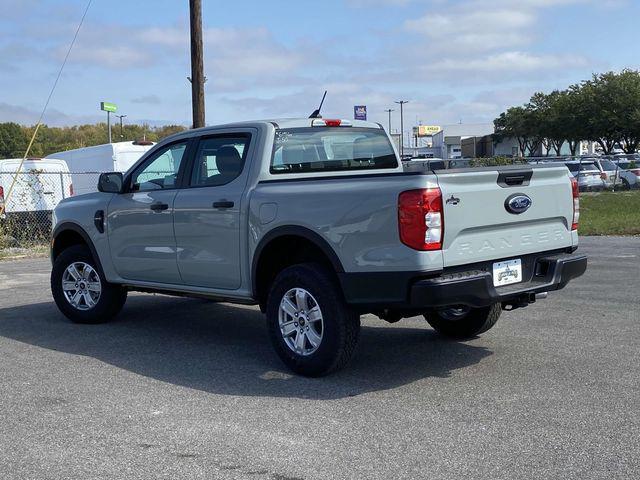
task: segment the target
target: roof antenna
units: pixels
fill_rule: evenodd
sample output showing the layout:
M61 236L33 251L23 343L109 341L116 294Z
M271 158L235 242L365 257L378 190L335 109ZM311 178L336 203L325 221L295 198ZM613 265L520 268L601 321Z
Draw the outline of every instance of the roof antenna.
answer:
M327 95L327 91L325 90L322 100L318 108L311 114L309 118L313 119L314 118L322 118L320 112L326 96Z

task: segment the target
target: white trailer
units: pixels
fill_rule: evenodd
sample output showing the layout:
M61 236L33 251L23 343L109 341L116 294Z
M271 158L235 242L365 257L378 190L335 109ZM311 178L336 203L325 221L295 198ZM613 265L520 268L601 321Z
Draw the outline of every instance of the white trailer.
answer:
M125 172L146 152L153 147L154 142L133 142L129 141L106 144L54 153L45 158L65 159L69 167L72 177L76 196L97 191L98 173L107 172Z
M0 159L0 205L4 205L3 213L0 217L0 223L11 225L11 231L17 230L26 235L31 235L37 232L47 232L51 224L51 213L60 201L74 194L72 181L67 164L64 160L47 158L48 159L27 159L20 165L23 159Z

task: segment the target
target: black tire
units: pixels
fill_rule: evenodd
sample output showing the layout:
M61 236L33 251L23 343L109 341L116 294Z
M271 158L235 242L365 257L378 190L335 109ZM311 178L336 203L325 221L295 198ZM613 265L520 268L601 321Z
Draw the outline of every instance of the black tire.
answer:
M337 282L328 270L320 264L306 263L288 267L278 274L271 286L268 297L266 311L268 332L274 349L286 366L296 373L306 376L315 377L326 375L343 367L348 363L358 342L360 327L360 316L347 306L338 287ZM307 355L297 353L289 347L280 328L279 317L280 305L286 293L297 288L307 290L320 309L322 316L322 337L315 351ZM295 330L299 329L297 322Z
M630 190L631 188L630 184L629 183L626 179L623 178L622 181L622 190Z
M51 289L55 302L59 309L67 318L76 323L87 324L97 324L107 322L117 315L122 308L127 298L127 291L123 287L107 282L101 268L94 259L88 247L81 245L74 245L61 252L54 262L51 275ZM99 276L101 289L99 297L94 306L86 310L75 308L66 297L62 287L63 275L68 266L77 262L82 262L91 266Z
M461 339L474 337L487 331L495 325L501 314L502 310L500 302L487 307L479 308L467 308L463 310L458 314L453 314L445 309L432 311L425 315L425 319L438 333L451 338Z

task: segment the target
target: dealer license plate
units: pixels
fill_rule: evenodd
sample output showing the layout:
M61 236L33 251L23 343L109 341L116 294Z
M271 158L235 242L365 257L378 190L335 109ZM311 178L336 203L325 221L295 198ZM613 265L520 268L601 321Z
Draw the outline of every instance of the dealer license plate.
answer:
M493 263L493 278L494 286L502 286L517 283L522 281L522 268L521 259L516 259L500 262Z

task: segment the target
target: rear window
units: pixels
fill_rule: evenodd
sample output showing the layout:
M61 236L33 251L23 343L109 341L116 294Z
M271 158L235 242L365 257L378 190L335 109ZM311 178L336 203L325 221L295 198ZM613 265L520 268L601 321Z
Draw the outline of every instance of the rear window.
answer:
M385 132L377 129L344 127L312 127L308 128L280 129L276 132L272 161L270 171L272 174L286 173L341 171L396 168L398 163L394 150Z
M624 160L622 161L617 161L616 163L620 169L630 169L631 167L631 162L629 161Z
M616 169L616 168L615 164L611 161L606 159L603 159L599 161L604 171L611 171Z
M585 162L579 163L575 162L577 163L566 163L565 165L569 168L570 172L574 172L572 173L578 172L578 170L583 171L599 171L599 170L594 162Z
M599 170L595 163L593 162L583 162L581 165L581 171L590 171Z

